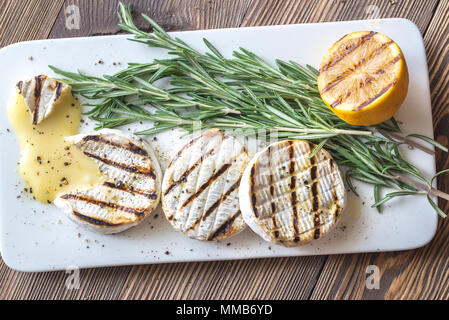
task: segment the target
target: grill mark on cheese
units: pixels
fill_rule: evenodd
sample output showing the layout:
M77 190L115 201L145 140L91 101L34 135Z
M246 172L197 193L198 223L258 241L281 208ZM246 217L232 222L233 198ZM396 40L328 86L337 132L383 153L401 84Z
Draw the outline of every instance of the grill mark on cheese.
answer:
M267 150L268 154L268 160L269 180L269 184L270 198L271 204L270 202L271 210L271 216L272 214L273 218L276 211L276 205L274 201L273 202L274 192L274 188L273 184L274 182L274 178L271 166L271 146L269 146ZM275 218L273 221L274 224L276 224Z
M291 176L290 179L290 189L295 189L296 187L296 178L295 176Z
M290 161L289 168L289 172L291 180L290 184L291 198L291 202L293 214L293 225L295 237L294 239L295 243L300 241L299 235L298 216L298 211L297 206L298 200L296 190L296 179L294 175L296 165L294 145L292 140L287 141L288 147L288 152Z
M312 205L312 211L314 214L314 221L313 219L315 229L314 234L314 239L318 239L320 236L320 216L318 212L319 208L319 201L318 178L318 169L316 155L314 157L310 158L310 163L312 167L310 168L310 172L312 183L311 189ZM311 150L313 150L312 147ZM310 147L310 142L309 145Z
M46 78L47 77L43 75L39 75L35 77L35 80L36 84L34 90L34 94L36 99L40 99L42 90L43 88L42 84L43 82Z
M101 208L106 207L113 209L118 210L125 212L131 213L139 217L143 216L145 214L146 210L147 209L140 209L132 208L116 204L116 203L102 201L102 200L93 199L86 196L81 196L73 194L65 194L61 196L61 198L67 200L73 200L86 202L91 204L94 205L101 207Z
M214 148L210 149L207 153L202 155L195 163L182 174L180 178L172 183L167 189L164 193L165 197L168 194L181 183L186 181L191 172L192 172L202 164L204 160L214 153L215 149Z
M225 222L214 232L209 236L207 240L211 241L217 238L221 235L230 233L232 226L236 219L241 213L241 211L239 210Z
M255 162L251 169L250 175L250 179L251 197L251 202L254 214L257 219L259 216L258 210L256 206L257 202L257 199L255 191L255 169L257 162Z
M47 76L41 75L35 77L35 86L34 90L35 102L32 113L33 115L33 120L32 124L37 125L39 117L39 105L42 91L43 87L43 81L45 81L46 77Z
M292 141L288 141L289 147L289 157L290 161L289 166L289 174L291 175L294 173L295 169L296 162L294 160L295 155L294 146Z
M312 194L312 209L315 213L319 208L318 189L318 181L314 181L312 184L311 190Z
M114 189L118 189L127 192L141 195L151 200L153 200L157 199L157 195L156 191L148 191L137 189L132 187L128 188L123 184L119 184L112 182L104 182L103 185L109 188Z
M197 191L193 194L182 204L181 209L188 205L188 204L200 195L206 189L217 179L223 174L224 174L231 165L231 163L226 163L217 171L204 183L203 183Z
M314 213L314 225L315 229L314 234L314 239L318 239L320 236L320 215L318 211L319 209L318 187L318 181L314 181L312 185L311 191L312 193L312 209Z
M372 31L360 38L354 43L351 45L345 48L345 50L337 57L321 68L320 73L326 71L330 68L334 66L339 62L346 56L357 49L358 48L373 37L377 32Z
M321 226L320 219L320 215L316 213L314 217L314 225L315 229L314 234L314 238L315 240L320 238L320 224Z
M236 183L235 183L216 201L194 222L192 226L187 229L187 231L195 229L199 224L201 220L205 221L210 214L214 211L219 208L219 207L238 187L240 183L241 177L240 175L240 177Z
M273 229L277 229L278 227L276 217L274 214L272 217L273 227ZM275 230L273 233L273 234L275 238L279 237L279 231Z
M173 158L170 162L167 167L167 169L171 167L172 165L183 153L185 151L191 147L200 139L206 136L208 136L212 135L211 130L210 130L208 131L207 131L201 135L191 140L180 149ZM217 131L221 134L222 140L222 141L228 138L228 136L224 135L224 134L221 130Z
M275 212L276 214L276 205L274 201L273 202L274 194L274 184L273 186L274 180L273 173L271 170L271 146L269 146L267 150L268 152L268 169L270 172L269 180L270 190L271 213L271 220L273 223L273 229L277 229L277 224L276 217ZM273 234L275 238L279 237L279 231L274 231Z
M56 91L54 101L56 101L60 97L62 90L63 84L61 82L57 81L56 82Z
M342 73L336 76L336 78L331 81L327 84L325 88L322 89L320 93L323 94L331 89L337 85L343 80L347 78L349 75L353 73L368 62L374 57L381 53L384 50L390 45L394 42L390 40L381 44L381 46L372 51L370 55L366 58L361 58L363 59L354 64L352 68L349 68Z
M118 169L129 172L143 175L148 176L153 179L156 179L156 176L153 170L153 168L145 168L138 166L134 166L122 163L116 162L111 160L89 152L87 151L83 151L84 154L88 156L106 164L107 165L112 166Z
M202 219L203 221L216 209L231 195L231 193L235 191L238 187L240 183L241 177L242 176L240 176L237 182L234 183L213 205L206 210L204 214Z
M358 111L362 109L373 102L375 100L381 96L397 83L398 79L399 78L395 78L393 81L379 91L376 95L365 101L354 109L354 111Z
M334 220L335 222L338 218L340 211L340 206L338 204L338 198L335 192L335 189L333 192L333 201L336 203L335 208L333 214Z
M93 218L82 214L74 210L71 212L79 219L85 222L89 223L93 225L107 227L113 227L121 225L123 223L114 224L97 218Z
M101 143L109 145L132 152L132 153L147 157L148 155L147 151L131 142L125 143L123 144L112 141L107 139L100 135L89 135L84 137L83 136L83 141L86 142L92 141L97 143Z
M234 191L238 188L240 182L241 176L238 181L235 183L228 189L226 193L225 193L215 202L194 222L192 226L187 229L187 231L193 230L194 229L198 226L201 221L205 221L210 214L214 211L218 209L222 202L224 202L231 194Z
M316 179L317 175L317 167L315 161L315 159L313 158L309 159L312 161L310 161L312 165L312 167L310 169L310 173L312 181Z

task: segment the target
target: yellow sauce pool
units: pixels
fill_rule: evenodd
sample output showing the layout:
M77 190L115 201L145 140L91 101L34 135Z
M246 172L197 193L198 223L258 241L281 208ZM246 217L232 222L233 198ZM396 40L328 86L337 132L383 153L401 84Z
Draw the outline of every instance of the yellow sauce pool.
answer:
M18 171L32 193L33 197L37 200L44 203L51 203L59 193L85 189L97 184L102 183L104 179L94 161L85 156L79 149L69 142L65 142L64 138L78 133L78 128L81 118L81 108L78 102L71 94L69 89L56 105L52 114L38 125L32 125L30 112L21 94L17 94L10 98L8 109L9 120L18 138L21 150Z

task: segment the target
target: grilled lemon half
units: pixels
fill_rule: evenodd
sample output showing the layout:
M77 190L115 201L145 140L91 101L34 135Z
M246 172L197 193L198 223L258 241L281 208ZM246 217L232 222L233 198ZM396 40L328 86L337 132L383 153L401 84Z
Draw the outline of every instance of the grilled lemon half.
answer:
M360 31L348 34L335 43L328 51L321 64L318 79L318 86L322 99L337 116L349 124L358 125L374 125L390 119L399 109L407 94L409 78L407 67L404 57L398 45L388 37L380 33L372 31Z

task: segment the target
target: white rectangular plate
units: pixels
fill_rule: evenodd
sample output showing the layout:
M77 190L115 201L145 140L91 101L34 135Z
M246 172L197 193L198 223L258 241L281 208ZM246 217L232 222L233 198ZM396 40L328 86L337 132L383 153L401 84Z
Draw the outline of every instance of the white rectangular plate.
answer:
M4 261L12 268L25 271L40 271L64 269L68 266L88 267L171 262L235 259L400 250L422 246L431 240L436 230L437 216L423 196L402 197L389 203L381 214L369 207L373 203L372 186L357 184L361 198L350 195L348 205L338 227L327 236L310 244L296 248L286 248L265 242L248 229L233 238L215 243L200 242L173 231L160 209L137 227L116 235L100 235L75 225L52 205L42 205L23 195L17 198L24 186L16 172L16 165L19 158L19 145L7 119L6 105L17 81L39 74L54 75L47 66L51 64L66 70L80 70L94 75L111 74L123 68L127 62L147 62L153 59L167 56L163 50L155 49L127 40L128 36L96 37L36 41L15 44L0 50L0 101L2 108L0 119L0 148L1 152L0 175L1 251ZM425 52L420 32L414 24L404 19L376 20L199 31L180 32L172 33L198 49L206 50L201 38L206 37L227 57L240 46L253 51L272 63L277 58L318 66L321 58L333 43L347 33L360 30L372 30L384 33L396 41L402 49L409 67L410 83L408 96L397 116L405 133L418 133L433 137L428 75ZM179 132L169 132L158 135L157 141L147 138L159 151L161 164L165 166L168 159L182 143ZM427 177L435 172L435 158L418 150L404 149L405 157L418 166ZM90 131L92 127L83 125L80 132Z

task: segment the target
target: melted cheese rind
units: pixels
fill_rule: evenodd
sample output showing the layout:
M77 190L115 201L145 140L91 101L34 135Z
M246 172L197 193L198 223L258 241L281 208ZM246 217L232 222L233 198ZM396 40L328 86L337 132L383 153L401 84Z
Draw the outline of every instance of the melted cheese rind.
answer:
M70 142L64 138L77 134L81 116L81 108L78 102L71 94L70 90L66 90L55 104L51 115L38 125L32 125L30 121L31 115L22 95L17 94L10 99L8 110L8 116L19 141L21 150L18 171L32 193L33 198L43 203L51 203L59 193L86 189L103 182L105 178L101 174L97 165Z

